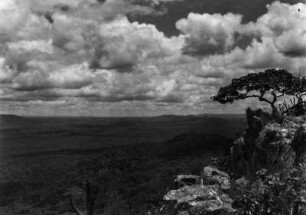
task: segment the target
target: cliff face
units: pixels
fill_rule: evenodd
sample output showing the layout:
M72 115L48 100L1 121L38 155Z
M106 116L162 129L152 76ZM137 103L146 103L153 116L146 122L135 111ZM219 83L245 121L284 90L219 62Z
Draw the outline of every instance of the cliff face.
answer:
M247 115L248 127L245 131L242 137L238 138L230 147L230 156L227 163L232 178L226 173L220 171L212 166L205 167L201 176L192 176L180 177L182 181L196 178L195 183L191 184L181 183L182 187L171 191L164 197L164 200L176 202L176 207L178 214L261 214L273 211L271 214L289 214L299 215L306 214L306 175L305 171L306 161L306 118L300 117L282 117L271 119L272 117L260 111L255 111L247 110Z
M230 169L236 178L243 176L253 177L257 171L264 168L271 172L276 172L282 169L292 167L306 160L306 120L300 117L285 118L279 122L266 120L263 116L249 115L247 116L251 119L247 120L249 124L243 136L235 141L231 147L230 152Z

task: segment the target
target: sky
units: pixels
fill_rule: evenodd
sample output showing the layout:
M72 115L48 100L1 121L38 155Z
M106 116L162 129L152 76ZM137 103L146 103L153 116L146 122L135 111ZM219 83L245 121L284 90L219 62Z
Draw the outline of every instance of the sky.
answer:
M298 0L273 1L267 0L81 0L0 0L0 114L10 114L44 116L149 116L171 114L242 113L247 106L258 106L255 100L223 105L211 101L211 96L217 93L220 87L229 84L232 79L251 73L263 71L269 68L282 68L296 74L300 71L306 74L306 1Z

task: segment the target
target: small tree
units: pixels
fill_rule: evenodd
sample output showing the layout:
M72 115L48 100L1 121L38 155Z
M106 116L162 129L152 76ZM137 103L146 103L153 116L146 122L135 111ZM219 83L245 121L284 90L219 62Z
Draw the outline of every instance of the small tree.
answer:
M231 83L227 86L221 87L216 95L212 97L213 100L219 102L223 104L227 103L231 103L237 100L243 100L249 98L256 98L260 101L268 103L272 109L272 113L280 113L276 105L279 98L286 95L293 96L298 92L294 89L297 84L297 79L292 74L285 70L269 69L265 71L257 73L252 73L237 79L233 79ZM298 88L302 91L302 87Z

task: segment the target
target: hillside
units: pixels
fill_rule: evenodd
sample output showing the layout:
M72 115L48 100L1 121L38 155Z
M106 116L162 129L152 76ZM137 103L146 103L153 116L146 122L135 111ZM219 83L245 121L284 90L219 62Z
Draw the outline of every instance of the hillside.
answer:
M215 136L221 136L227 138L234 138L236 133L243 130L247 122L242 115L228 116L208 116L170 116L127 118L104 118L60 117L56 118L40 117L34 117L3 116L3 120L0 121L1 141L1 145L2 153L9 155L14 155L37 152L68 150L89 150L122 145L159 143L167 141L179 135L192 133L197 134Z
M34 214L64 214L72 211L69 200L65 194L71 189L82 188L84 181L89 180L96 182L101 190L97 200L96 214L116 214L120 215L133 214L144 214L151 208L159 205L163 195L173 184L172 180L177 174L185 172L191 174L195 174L210 161L210 157L222 155L227 143L236 132L243 131L246 125L246 120L240 116L206 116L164 116L144 118L74 118L70 117L48 118L28 118L8 117L6 122L1 121L0 191L0 214L18 214L23 213ZM81 199L79 207L83 207Z

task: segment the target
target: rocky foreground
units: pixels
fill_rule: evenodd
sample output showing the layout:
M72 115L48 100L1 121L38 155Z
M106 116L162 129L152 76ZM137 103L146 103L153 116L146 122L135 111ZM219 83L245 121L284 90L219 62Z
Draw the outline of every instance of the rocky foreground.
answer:
M305 117L284 117L272 118L261 111L255 111L247 110L248 127L242 137L238 138L230 147L229 154L226 160L219 166L216 161L210 166L205 167L200 176L192 175L179 175L175 181L177 186L177 190L171 190L164 196L164 200L170 204L176 214L192 215L197 214L213 215L216 214L255 214L280 214L301 215L306 214L306 171L306 121Z

